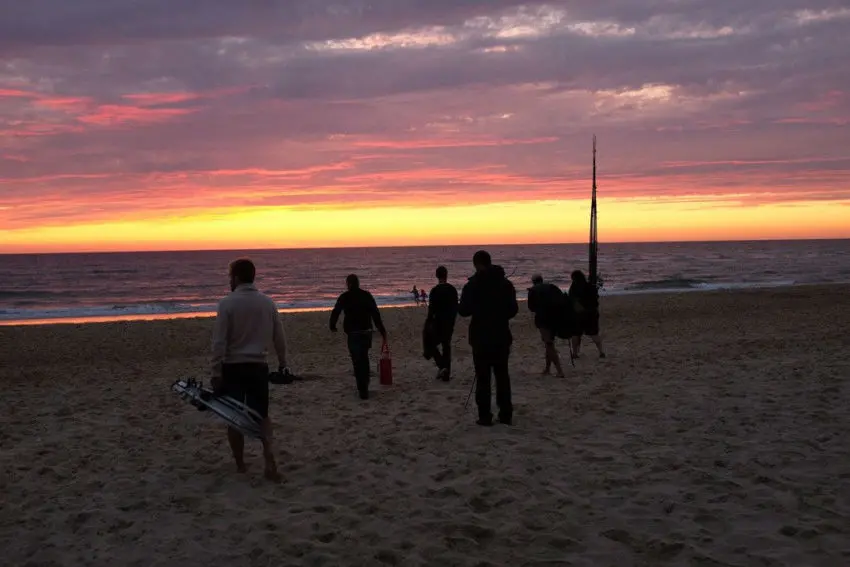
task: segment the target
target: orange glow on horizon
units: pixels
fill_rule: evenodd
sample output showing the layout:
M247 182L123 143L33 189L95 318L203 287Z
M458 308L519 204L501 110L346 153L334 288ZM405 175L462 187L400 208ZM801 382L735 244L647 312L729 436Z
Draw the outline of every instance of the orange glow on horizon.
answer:
M151 216L145 219L105 221L58 226L38 226L0 231L0 253L288 248L450 245L523 244L587 241L588 200L547 200L459 206L425 207L397 206L340 208L335 206L297 207L259 207L240 209L219 209L179 216ZM600 242L625 242L831 238L850 238L850 206L844 201L816 201L779 203L743 206L727 197L714 201L703 198L690 202L679 199L634 200L630 199L599 199Z

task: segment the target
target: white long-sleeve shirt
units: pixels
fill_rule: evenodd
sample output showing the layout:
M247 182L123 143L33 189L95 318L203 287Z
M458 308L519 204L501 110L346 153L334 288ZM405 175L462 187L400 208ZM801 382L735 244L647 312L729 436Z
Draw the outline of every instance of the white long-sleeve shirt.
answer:
M277 307L272 299L258 290L253 284L241 284L219 302L212 338L212 376L221 376L223 364L253 362L263 363L267 362L268 345L273 344L277 355L280 366L287 366L286 340L282 323Z

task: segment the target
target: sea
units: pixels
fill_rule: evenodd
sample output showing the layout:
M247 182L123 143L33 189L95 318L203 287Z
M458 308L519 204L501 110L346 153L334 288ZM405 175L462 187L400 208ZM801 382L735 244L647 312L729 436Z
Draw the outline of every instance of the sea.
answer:
M214 314L217 301L229 292L228 263L238 257L249 257L257 264L257 287L275 300L282 312L330 309L345 286L345 276L356 272L364 288L372 292L380 306L413 306L412 287L429 290L436 283L435 268L444 264L449 272L449 281L460 288L473 272L471 257L477 249L486 249L514 283L522 300L532 275L538 272L547 280L568 290L571 270L588 268L588 246L584 244L515 245L201 251L0 255L0 325L175 318ZM614 295L779 287L812 284L850 283L850 240L649 243L600 243L598 265L603 284L601 295Z

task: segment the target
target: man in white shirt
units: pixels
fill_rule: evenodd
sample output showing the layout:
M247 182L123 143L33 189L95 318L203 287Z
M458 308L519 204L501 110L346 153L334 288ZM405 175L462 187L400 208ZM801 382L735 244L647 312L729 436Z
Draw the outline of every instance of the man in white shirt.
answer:
M285 335L277 307L272 299L258 290L254 285L256 270L254 265L249 259L238 259L230 264L229 270L231 293L219 302L212 340L212 385L217 395L227 395L243 402L262 416L264 433L263 446L266 478L275 482L281 482L273 453L272 436L272 424L268 416L269 396L268 382L269 368L266 358L267 347L270 343L274 345L280 368L287 368ZM246 471L243 458L244 436L237 430L228 426L228 438L239 473Z

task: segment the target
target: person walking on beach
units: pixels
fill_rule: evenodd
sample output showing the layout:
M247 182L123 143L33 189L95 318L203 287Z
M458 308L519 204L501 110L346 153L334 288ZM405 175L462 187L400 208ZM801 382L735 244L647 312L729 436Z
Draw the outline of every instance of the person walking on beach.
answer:
M243 402L261 416L264 435L262 442L265 461L265 477L277 483L281 480L273 453L273 426L268 414L269 400L268 378L269 368L266 358L267 347L271 342L274 346L280 367L287 374L287 355L285 334L277 307L272 299L258 290L254 284L256 268L250 259L237 259L229 265L229 272L231 292L219 302L213 331L212 346L212 372L211 381L215 395L227 395ZM244 436L237 430L228 426L228 440L239 472L245 472L244 453Z
M516 291L512 283L506 277L502 266L493 265L490 254L482 249L474 254L473 262L476 272L463 287L458 308L459 316L471 318L469 329L469 342L472 347L476 381L476 403L478 407L478 425L492 426L491 397L491 372L495 376L497 404L499 408L499 421L504 424L511 425L513 410L508 365L512 340L509 321L518 313Z
M535 274L532 278L532 287L528 289L528 309L534 313L534 322L540 333L545 348L545 367L541 374L546 375L550 374L551 367L554 363L557 377L565 377L555 343L556 334L562 315L562 303L565 299L561 290L554 284L545 282L540 274Z
M448 274L447 269L443 266L438 266L435 274L439 283L431 289L426 320L426 335L430 344L426 349L426 357L432 354L438 369L437 378L448 382L451 377L451 345L458 309L458 293L456 288L447 282Z
M417 306L420 302L420 298L419 291L416 285L414 285L411 291L414 300Z
M375 299L371 293L360 288L359 276L351 274L346 277L347 291L341 294L337 300L330 317L330 331L337 332L336 325L340 314L344 313L343 329L347 336L348 347L354 371L358 391L361 399L366 400L369 396L370 369L369 352L372 345L372 321L386 343L387 333L382 321Z
M574 270L571 275L572 282L568 294L577 317L578 327L576 334L572 337L573 347L572 357L579 358L582 334L588 335L595 344L598 350L600 358L606 357L599 334L599 317L598 290L588 282L582 270Z

